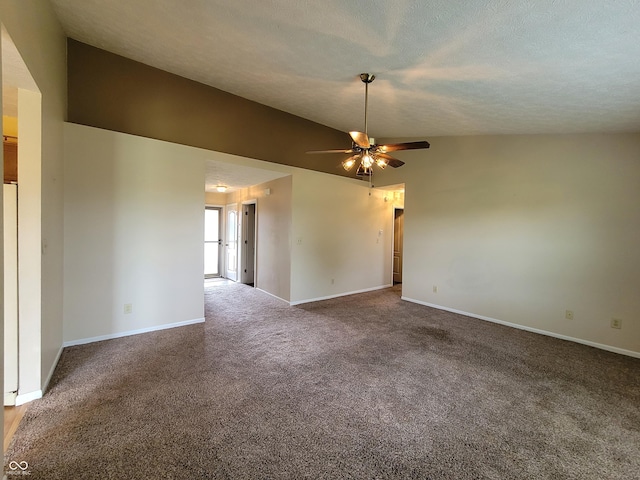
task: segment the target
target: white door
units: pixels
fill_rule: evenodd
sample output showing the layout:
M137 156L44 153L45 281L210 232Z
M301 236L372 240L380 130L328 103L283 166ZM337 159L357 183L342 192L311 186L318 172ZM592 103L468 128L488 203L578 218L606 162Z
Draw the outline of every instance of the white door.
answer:
M226 278L234 281L238 281L238 215L237 204L230 204L226 206L226 241L225 245L226 249Z
M16 393L18 389L18 274L17 225L17 185L3 184L4 242L4 388L4 405L15 405Z

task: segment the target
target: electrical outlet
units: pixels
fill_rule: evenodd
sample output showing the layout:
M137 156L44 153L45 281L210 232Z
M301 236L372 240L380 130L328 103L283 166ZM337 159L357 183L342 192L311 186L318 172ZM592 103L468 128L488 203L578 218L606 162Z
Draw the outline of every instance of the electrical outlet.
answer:
M331 281L332 286L335 282L335 279L332 278Z
M612 320L611 318L611 328L617 329L621 329L622 325L622 320L613 318Z
M297 240L297 245L302 245L302 237L298 237Z
M433 287L433 293L438 293L438 287L439 286L435 285Z
M565 318L568 320L573 320L574 318L574 316L573 311L569 310L566 310L565 314Z
M127 314L131 314L132 312L132 304L125 304L124 307L124 313Z

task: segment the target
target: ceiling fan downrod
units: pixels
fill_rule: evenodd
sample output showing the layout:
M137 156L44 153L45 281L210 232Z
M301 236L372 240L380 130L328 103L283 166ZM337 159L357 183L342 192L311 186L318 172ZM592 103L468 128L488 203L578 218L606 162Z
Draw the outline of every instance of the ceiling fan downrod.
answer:
M374 81L375 75L367 73L361 73L360 76L361 81L365 84L365 103L364 126L364 133L368 135L367 123L368 103L368 85Z

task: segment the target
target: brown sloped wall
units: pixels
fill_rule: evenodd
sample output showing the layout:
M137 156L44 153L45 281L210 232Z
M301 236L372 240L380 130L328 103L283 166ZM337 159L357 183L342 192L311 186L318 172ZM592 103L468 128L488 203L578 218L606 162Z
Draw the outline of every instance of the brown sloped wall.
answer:
M306 150L350 147L349 139L345 133L214 88L76 41L68 39L68 118L70 122L218 151L278 163L341 175L349 176L339 165L340 156L306 155Z

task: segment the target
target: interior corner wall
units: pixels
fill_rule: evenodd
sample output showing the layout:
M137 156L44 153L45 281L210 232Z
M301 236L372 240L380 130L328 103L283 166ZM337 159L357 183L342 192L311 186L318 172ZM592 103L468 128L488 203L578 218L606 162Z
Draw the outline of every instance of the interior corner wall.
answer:
M259 248L257 252L256 287L284 300L290 301L291 280L290 276L291 266L291 235L292 213L292 175L254 186L249 194L257 199L257 236ZM269 188L269 195L264 194Z
M403 297L424 303L509 323L621 352L640 354L640 256L638 249L640 230L640 134L587 134L581 135L551 135L430 138L430 150L400 154L406 165L395 171L385 170L383 180L388 184L404 182L406 186L405 213ZM611 329L611 318L622 319L622 329ZM566 309L574 312L572 321L565 318Z
M288 175L277 179L226 194L226 204L236 203L240 213L243 202L255 201L257 210L256 251L256 276L255 287L283 300L290 301L291 247L290 241L292 217L292 176ZM269 196L265 193L269 188ZM297 172L298 168L290 171Z
M204 320L203 253L204 217L204 157L201 150L140 137L68 123L65 127L64 220L65 247L64 256L64 342L71 344ZM132 313L125 313L126 304L131 304Z
M265 161L346 175L342 169L335 169L335 162L328 162L325 155L304 156L304 152L312 148L349 148L351 143L347 134L296 116L102 50L73 40L68 39L68 71L69 121L90 126L173 142Z
M63 141L63 124L66 114L67 97L66 66L66 37L49 2L26 2L19 0L3 0L0 4L0 18L41 92L41 206L41 232L42 238L41 289L40 332L21 332L34 346L34 360L40 364L34 370L40 372L20 387L43 389L56 364L62 343L63 252L62 197Z
M303 170L299 170L293 175L293 209L291 271L291 304L299 303L357 292L371 290L391 285L391 242L393 211L392 203L384 201L384 192L377 189L369 189L367 182Z

